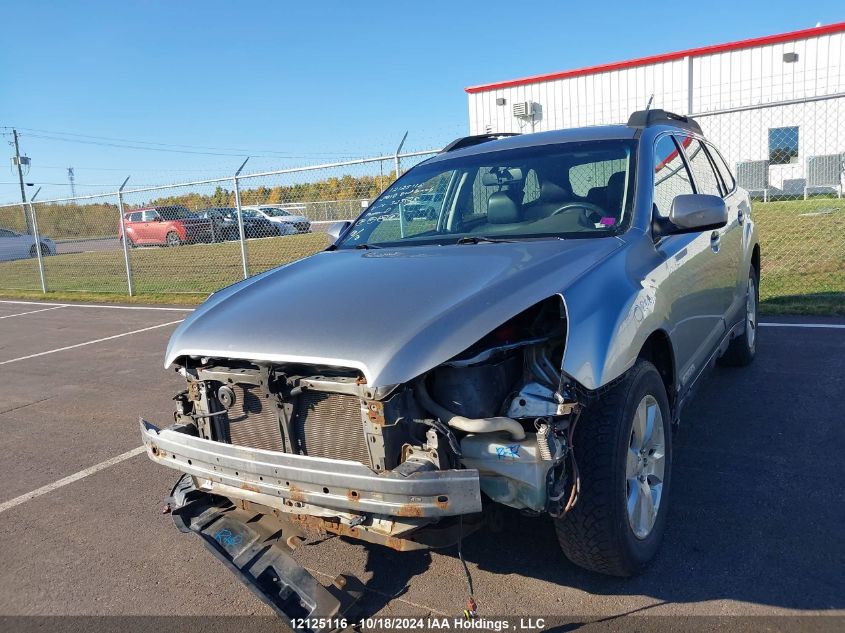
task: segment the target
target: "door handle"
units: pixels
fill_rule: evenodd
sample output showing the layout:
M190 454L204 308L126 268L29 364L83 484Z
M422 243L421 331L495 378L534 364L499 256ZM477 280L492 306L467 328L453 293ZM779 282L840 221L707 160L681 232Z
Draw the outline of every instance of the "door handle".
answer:
M738 218L738 224L741 225L744 223L744 212L742 208L739 208L738 211L737 220Z
M713 231L710 236L711 248L714 252L718 252L721 238L721 234L717 231Z

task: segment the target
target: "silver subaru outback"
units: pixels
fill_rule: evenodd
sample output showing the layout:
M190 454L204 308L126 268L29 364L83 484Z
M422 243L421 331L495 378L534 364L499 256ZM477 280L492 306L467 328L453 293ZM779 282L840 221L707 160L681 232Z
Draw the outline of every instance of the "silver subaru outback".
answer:
M165 363L184 376L187 388L176 396L175 422L164 428L141 419L141 431L150 459L183 473L170 495L176 525L201 537L211 551L284 618L345 614L358 589L350 577L325 588L289 555L301 540L340 535L403 550L451 546L486 523L500 505L550 517L565 555L576 564L608 575L636 575L655 555L665 528L672 478L672 431L700 378L714 361L743 366L755 356L760 254L749 198L694 120L659 110L633 113L627 125L564 130L526 135L485 135L462 138L403 175L354 221L332 227L333 244L323 252L256 276L215 293L180 326L169 343ZM432 213L408 212L424 198Z

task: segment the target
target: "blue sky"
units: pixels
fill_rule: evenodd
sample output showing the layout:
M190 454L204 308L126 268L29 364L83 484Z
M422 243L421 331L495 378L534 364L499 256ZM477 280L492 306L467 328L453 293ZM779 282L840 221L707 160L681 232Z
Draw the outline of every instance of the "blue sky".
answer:
M410 149L440 146L468 129L465 86L810 27L845 20L841 1L748 1L650 4L623 2L579 3L542 1L426 2L219 2L215 1L57 2L4 0L2 10L4 26L0 58L0 126L21 127L21 145L33 162L28 182L66 183L66 166L74 166L79 192L96 193L132 174L132 184L162 183L231 173L246 152L255 155L249 167L262 169L391 152L407 129ZM12 149L3 135L6 168L0 172L0 201L15 201L20 193L7 159ZM46 184L39 198L67 196L68 186ZM118 141L77 137L90 143L56 140L68 133L126 140ZM156 151L111 145L139 145L133 141L167 144Z

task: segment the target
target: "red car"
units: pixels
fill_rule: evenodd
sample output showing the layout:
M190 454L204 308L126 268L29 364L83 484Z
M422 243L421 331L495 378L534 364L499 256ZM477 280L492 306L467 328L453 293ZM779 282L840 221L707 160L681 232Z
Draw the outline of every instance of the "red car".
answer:
M177 205L139 209L125 214L124 223L129 246L150 245L156 245L179 246L177 245L212 241L213 237L211 220L198 217L190 212L186 207ZM123 239L122 230L118 238Z

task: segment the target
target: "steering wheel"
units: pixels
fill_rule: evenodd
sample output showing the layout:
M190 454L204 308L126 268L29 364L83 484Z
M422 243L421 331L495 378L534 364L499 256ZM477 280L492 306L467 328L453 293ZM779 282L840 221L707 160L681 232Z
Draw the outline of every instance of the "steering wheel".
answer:
M594 204L587 202L570 202L563 205L551 213L549 217L555 216L575 208L579 208L585 211L585 216L587 216L590 211L597 213L601 217L605 215L605 211L600 207Z

